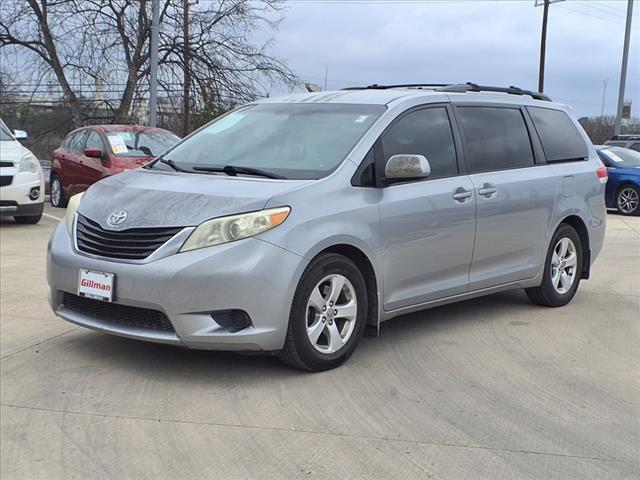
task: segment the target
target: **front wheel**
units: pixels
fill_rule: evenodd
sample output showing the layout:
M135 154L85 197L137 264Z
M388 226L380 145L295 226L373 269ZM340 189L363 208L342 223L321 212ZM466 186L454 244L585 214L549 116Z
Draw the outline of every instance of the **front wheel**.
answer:
M284 347L279 356L287 364L312 372L332 369L344 363L354 351L364 331L367 312L367 294L365 281L357 266L349 259L339 254L329 253L317 257L304 272L294 295L287 334Z
M563 306L569 303L575 294L579 285L583 268L583 252L580 238L575 229L568 224L561 224L554 234L547 254L542 282L540 286L526 289L526 293L531 301L539 305L553 307Z
M640 215L640 190L634 186L628 185L620 188L616 196L616 204L618 212L623 215Z

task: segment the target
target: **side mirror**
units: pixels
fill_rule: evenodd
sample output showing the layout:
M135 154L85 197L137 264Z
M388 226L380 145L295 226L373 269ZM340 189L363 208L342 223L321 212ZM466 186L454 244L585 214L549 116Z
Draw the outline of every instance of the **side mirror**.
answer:
M392 156L388 161L385 168L385 178L388 180L408 180L425 178L429 176L431 172L429 163L424 155L402 154Z
M13 133L14 138L17 140L26 140L28 137L27 132L23 130L14 130Z
M84 155L91 158L102 159L103 155L101 150L96 148L86 148L84 151Z

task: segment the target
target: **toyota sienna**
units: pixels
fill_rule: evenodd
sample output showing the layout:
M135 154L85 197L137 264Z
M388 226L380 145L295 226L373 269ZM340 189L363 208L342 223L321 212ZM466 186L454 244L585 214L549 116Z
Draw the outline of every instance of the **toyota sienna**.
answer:
M536 92L465 84L384 86L265 99L236 109L206 125L144 167L105 179L70 199L66 216L51 238L47 252L51 307L57 315L78 325L126 337L199 349L271 352L293 366L314 372L342 364L354 351L366 327L375 333L381 322L405 313L521 287L534 303L554 308L568 304L602 248L606 217L604 194L607 172L586 135L567 108Z

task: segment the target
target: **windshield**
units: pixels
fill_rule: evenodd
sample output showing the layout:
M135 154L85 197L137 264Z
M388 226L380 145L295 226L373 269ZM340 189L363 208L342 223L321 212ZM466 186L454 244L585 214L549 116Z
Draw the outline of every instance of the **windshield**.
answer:
M0 120L0 141L14 141L14 139L11 133L4 123Z
M624 148L616 147L609 147L601 150L601 153L611 162L611 166L626 167L640 167L640 152Z
M182 169L205 167L217 168L228 167L257 169L290 179L316 179L327 175L341 163L364 134L385 110L384 106L368 105L321 104L260 104L237 110L211 123L164 155Z
M114 154L123 157L140 157L157 156L163 153L176 144L181 138L169 132L147 132L125 131L106 131L106 137L111 148Z

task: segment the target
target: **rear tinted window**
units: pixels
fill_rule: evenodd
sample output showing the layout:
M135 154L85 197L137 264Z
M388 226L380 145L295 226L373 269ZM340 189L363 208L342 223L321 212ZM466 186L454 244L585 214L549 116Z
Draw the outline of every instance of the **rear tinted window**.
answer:
M533 166L534 162L533 152L527 127L520 109L491 107L460 107L458 111L467 145L467 166L470 173Z
M588 149L585 141L574 124L566 113L562 111L535 107L529 107L529 111L542 144L546 158L548 162L557 162L583 159L589 156Z

